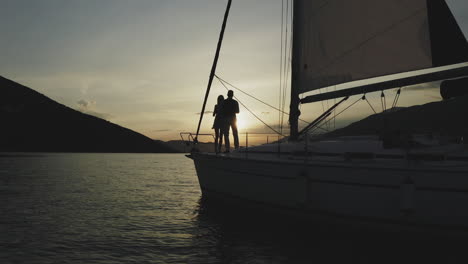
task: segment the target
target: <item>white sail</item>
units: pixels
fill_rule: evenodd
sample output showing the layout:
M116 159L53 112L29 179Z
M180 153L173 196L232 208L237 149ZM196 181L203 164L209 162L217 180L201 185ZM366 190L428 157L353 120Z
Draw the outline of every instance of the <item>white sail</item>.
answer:
M320 88L357 80L428 68L434 65L429 24L427 0L326 0L318 1L296 0L294 18L294 63L296 67L295 81L297 92L302 93Z

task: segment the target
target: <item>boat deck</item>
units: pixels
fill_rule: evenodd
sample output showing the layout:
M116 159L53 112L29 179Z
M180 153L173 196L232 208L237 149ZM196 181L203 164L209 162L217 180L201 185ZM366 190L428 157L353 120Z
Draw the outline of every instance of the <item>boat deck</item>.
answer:
M397 149L383 149L381 141L371 137L349 137L332 140L312 142L305 144L304 142L284 143L279 144L275 143L239 149L228 153L203 153L209 156L227 159L240 159L265 162L295 163L312 164L325 166L382 167L411 169L438 170L459 170L468 172L468 146L463 144L427 145L409 150Z

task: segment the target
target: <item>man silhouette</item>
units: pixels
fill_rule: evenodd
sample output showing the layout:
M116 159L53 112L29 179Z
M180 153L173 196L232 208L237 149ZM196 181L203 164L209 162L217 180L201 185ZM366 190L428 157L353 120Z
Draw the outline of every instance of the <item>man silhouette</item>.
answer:
M228 98L224 100L223 107L223 115L225 119L225 128L223 132L225 139L226 152L230 152L229 130L232 129L234 140L235 149L239 149L239 141L238 136L237 121L236 114L239 113L239 105L237 101L233 99L233 91L229 90L227 94Z

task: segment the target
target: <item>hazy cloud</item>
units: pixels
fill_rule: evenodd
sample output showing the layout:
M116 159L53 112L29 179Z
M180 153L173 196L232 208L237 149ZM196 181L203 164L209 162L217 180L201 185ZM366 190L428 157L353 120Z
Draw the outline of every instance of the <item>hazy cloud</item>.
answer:
M88 109L94 106L95 104L96 106L96 102L94 101L90 101L82 99L78 101L77 100L78 107L81 109Z
M113 117L112 116L112 115L105 113L98 112L93 108L96 106L96 102L95 101L91 101L82 99L78 101L77 102L78 107L77 110L83 113L87 114L103 119L107 120Z

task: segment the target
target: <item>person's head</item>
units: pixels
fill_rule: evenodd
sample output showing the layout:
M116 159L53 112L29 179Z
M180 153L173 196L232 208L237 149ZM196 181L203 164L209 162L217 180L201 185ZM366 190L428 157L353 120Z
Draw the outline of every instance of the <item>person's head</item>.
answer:
M224 100L224 99L223 95L219 95L217 99L217 103L220 104L222 104Z
M229 90L227 95L228 95L229 98L232 98L234 93L233 92L232 90Z

